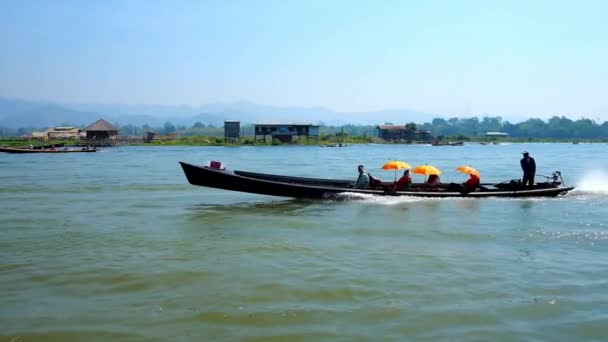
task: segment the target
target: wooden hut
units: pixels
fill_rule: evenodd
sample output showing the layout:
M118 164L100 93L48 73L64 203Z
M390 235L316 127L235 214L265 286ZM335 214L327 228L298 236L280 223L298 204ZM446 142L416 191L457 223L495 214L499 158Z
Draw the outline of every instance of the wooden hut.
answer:
M287 143L292 142L294 136L299 138L302 136L307 139L312 136L318 139L319 135L319 126L310 124L255 124L254 140L258 142L258 137L261 136L263 141L266 142L266 136L271 136L272 140L276 140Z
M230 120L225 120L224 123L224 140L227 141L234 142L238 142L240 139L240 121Z
M100 119L86 128L85 127L86 135L87 139L92 139L99 140L110 139L118 135L118 128L103 119Z

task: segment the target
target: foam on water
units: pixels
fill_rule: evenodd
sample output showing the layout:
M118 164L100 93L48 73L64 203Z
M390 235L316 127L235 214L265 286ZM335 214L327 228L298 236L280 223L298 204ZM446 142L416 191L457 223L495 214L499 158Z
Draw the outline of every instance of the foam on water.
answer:
M388 205L394 205L402 203L418 202L426 199L424 198L413 197L407 196L381 196L370 194L366 194L350 192L345 192L332 196L332 199L339 200L360 200L366 203L370 203Z
M412 203L426 201L443 201L450 200L448 201L459 200L476 200L469 198L428 198L424 197L402 196L382 196L370 194L365 194L349 192L345 192L337 195L332 196L333 199L340 200L360 200L366 203L384 205L397 205L405 203Z
M585 229L586 230L568 231L549 231L541 230L528 234L529 237L534 238L540 238L548 240L573 240L579 242L588 242L592 243L597 242L608 240L608 231L603 230L597 231ZM604 226L602 223L597 226Z
M594 169L588 171L584 173L582 177L576 186L575 193L580 193L600 195L608 195L608 173L606 170L598 169Z

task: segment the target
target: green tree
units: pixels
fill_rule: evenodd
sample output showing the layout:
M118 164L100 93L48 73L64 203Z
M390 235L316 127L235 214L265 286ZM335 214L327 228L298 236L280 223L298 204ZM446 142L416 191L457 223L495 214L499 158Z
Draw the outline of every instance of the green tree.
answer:
M502 131L503 126L502 123L502 118L500 117L489 117L485 116L479 124L479 133L483 133L491 131Z
M405 124L405 138L410 144L414 139L416 134L417 128L416 124L414 122L410 122L410 123Z
M192 127L192 128L196 129L200 129L205 128L205 125L202 123L198 121L197 122L196 121Z
M176 129L174 125L169 122L164 123L163 132L165 134L170 134L176 132Z

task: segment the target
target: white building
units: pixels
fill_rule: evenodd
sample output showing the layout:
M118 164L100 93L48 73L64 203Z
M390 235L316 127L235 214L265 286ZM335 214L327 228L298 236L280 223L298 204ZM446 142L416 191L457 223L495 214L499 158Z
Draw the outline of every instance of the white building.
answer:
M509 135L508 133L500 132L486 132L485 135L487 137L508 137Z
M52 128L49 128L46 133L47 138L52 140L53 139L79 139L86 136L86 132L85 132L78 128L72 127L56 127Z

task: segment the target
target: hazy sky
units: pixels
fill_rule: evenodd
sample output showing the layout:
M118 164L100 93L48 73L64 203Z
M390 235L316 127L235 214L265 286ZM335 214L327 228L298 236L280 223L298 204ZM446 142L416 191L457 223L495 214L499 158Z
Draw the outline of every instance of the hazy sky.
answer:
M488 113L506 116L541 116L560 115L608 119L608 1L339 1L335 0L269 1L110 1L2 0L0 6L0 96L73 102L161 104L198 104L219 101L245 100L280 106L320 106L343 111L361 111L388 108L405 108L442 114L473 115Z

